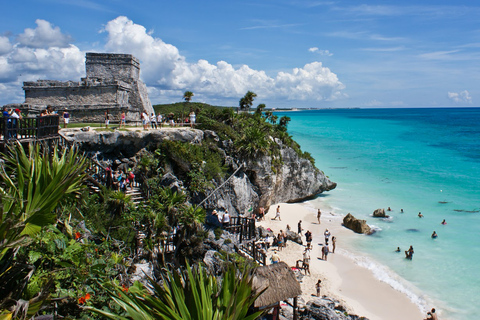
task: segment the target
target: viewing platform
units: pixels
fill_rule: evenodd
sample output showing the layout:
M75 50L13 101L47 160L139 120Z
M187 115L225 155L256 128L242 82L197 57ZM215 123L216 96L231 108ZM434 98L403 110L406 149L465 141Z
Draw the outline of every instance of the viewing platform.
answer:
M22 143L26 142L44 140L55 139L59 137L59 115L54 115L52 116L24 117L21 119L9 117L4 117L0 119L0 144L3 146L9 142L18 141Z

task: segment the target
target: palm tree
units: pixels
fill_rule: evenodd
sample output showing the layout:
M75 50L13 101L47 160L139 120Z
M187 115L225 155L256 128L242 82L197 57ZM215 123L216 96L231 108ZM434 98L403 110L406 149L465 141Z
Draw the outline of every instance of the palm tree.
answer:
M206 269L200 265L192 268L188 264L184 273L176 270L165 270L162 276L164 284L160 285L150 278L149 283L153 293L149 292L144 286L137 282L127 290L116 286L111 290L107 290L110 296L125 312L127 316L123 316L90 307L85 308L110 319L121 320L135 319L152 320L158 319L167 320L239 320L243 319L248 320L258 319L264 311L248 314L256 299L262 292L254 292L252 288L252 278L250 270L245 269L238 278L236 265L231 264L227 269L221 282L214 275L208 274Z
M255 115L257 116L261 116L263 112L263 111L266 107L266 105L264 104L259 104L257 107L256 112L255 110Z
M253 105L253 101L256 96L257 98L257 96L254 92L250 91L248 91L245 95L245 96L240 99L239 104L241 110L247 109L246 110L248 111L251 106Z
M194 95L194 93L190 91L185 91L184 96L183 94L183 98L186 102L190 102L192 98Z
M291 120L291 118L287 116L283 116L279 119L279 123L278 126L281 131L285 131L287 130L287 126L288 124Z

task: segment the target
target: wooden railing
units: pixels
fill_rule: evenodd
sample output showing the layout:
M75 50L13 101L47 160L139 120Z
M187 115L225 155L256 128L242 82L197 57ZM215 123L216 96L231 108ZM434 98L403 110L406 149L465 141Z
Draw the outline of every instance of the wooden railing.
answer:
M244 244L241 244L237 249L237 253L244 255L247 254L249 259L250 258L254 260L261 265L266 265L267 256L266 252L268 248L262 248L261 244L255 242L255 241L251 241Z
M0 140L5 143L5 142L17 140L36 140L49 139L58 137L59 125L59 116L30 117L24 117L21 119L9 117L4 117L0 118Z
M239 235L239 239L240 244L243 240L250 240L255 239L255 219L245 218L246 217L241 217L235 216L237 217L231 217L229 226L224 228L231 233Z

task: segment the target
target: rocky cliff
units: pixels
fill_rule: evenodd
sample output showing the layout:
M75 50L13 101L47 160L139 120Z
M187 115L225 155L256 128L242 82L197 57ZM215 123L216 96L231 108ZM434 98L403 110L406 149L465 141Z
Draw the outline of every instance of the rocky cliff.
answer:
M206 201L204 206L208 209L227 209L234 214L245 214L251 208L262 206L267 208L272 204L282 202L296 202L313 197L318 194L335 188L336 184L328 179L323 172L314 167L310 161L300 157L292 148L283 145L279 140L274 141L280 146L281 164L273 165L271 156L263 155L258 155L254 157L243 157L235 153L232 147L232 141L222 141L213 131L179 128L169 128L162 130L156 130L144 131L140 130L132 131L99 132L93 131L83 132L76 129L62 130L62 134L69 140L77 142L83 150L95 155L101 161L112 162L127 161L134 162L136 159L135 155L143 149L153 149L165 140L172 140L195 144L201 144L207 139L215 143L225 158L225 163L229 165L232 173L241 167L231 179L210 198Z

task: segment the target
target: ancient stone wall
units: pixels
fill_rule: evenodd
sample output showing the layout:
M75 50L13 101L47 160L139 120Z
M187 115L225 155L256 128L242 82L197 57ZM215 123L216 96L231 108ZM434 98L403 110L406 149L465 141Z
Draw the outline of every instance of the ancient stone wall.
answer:
M80 82L71 81L39 80L32 82L24 82L26 112L32 115L37 114L48 106L58 111L68 110L71 116L71 122L104 122L105 111L109 113L112 121L119 120L121 113L125 111L127 121L139 121L144 110L149 114L154 111L148 96L146 85L139 79L140 67L138 59L128 54L86 53L86 78L82 78Z
M94 78L111 79L122 80L128 82L139 80L140 66L138 59L128 54L117 54L95 53L86 53L86 72L87 78Z

